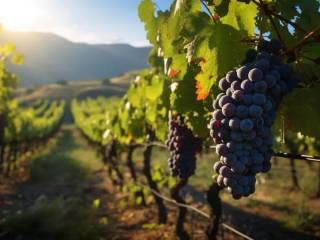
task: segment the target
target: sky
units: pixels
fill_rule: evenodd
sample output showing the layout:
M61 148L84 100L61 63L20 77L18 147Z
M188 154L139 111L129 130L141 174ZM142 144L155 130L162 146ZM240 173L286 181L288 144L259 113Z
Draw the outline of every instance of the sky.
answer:
M0 0L0 22L5 29L13 31L27 31L50 32L60 35L74 42L101 43L128 43L137 46L143 46L148 45L143 25L139 20L137 11L140 0ZM169 7L173 0L155 0L157 7L163 10Z

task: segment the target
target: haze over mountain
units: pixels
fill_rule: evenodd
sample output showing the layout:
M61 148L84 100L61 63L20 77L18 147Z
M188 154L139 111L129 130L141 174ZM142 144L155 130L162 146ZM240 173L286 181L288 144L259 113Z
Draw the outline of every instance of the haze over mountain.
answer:
M0 35L1 42L10 42L15 44L20 52L24 54L25 58L25 62L23 66L10 66L11 69L20 76L22 86L40 85L55 82L61 80L79 80L102 79L113 77L129 70L140 69L147 67L147 60L150 49L149 47L136 47L126 44L97 44L75 43L57 35L49 33L29 32L14 32L6 31Z

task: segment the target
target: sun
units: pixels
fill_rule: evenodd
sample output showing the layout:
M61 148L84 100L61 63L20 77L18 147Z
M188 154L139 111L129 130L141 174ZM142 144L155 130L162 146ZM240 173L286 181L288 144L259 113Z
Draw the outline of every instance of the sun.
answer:
M7 29L15 31L26 31L32 29L43 15L45 14L40 4L38 4L42 2L38 0L2 0L0 4L0 23Z

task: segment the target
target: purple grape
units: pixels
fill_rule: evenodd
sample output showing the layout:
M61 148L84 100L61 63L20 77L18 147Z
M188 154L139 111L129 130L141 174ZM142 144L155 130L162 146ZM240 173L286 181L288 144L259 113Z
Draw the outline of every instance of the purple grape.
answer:
M253 101L252 97L253 99L253 95L249 94L245 94L244 99L244 103L247 105L251 105Z
M260 137L256 137L254 141L252 141L252 146L256 148L260 147L263 143L263 141Z
M239 102L243 101L244 97L244 92L240 90L237 90L233 92L232 97L235 101Z
M256 105L251 105L249 108L249 115L252 117L256 118L261 117L263 110L262 112L262 108Z
M260 82L255 82L254 85L254 91L257 93L264 93L267 89L268 86L266 82L264 81L258 81Z
M234 172L238 174L242 174L245 170L245 165L240 162L237 162L232 168L233 172Z
M232 97L232 93L233 93L231 89L229 87L226 92L226 95L230 97Z
M244 91L245 93L249 93L253 92L254 88L254 84L250 81L248 79L244 80L241 84L241 87Z
M249 112L249 110L247 106L243 105L239 105L236 109L236 113L235 113L237 117L242 118L246 118L248 116Z
M226 78L222 78L219 82L219 87L222 91L226 91L230 86L230 84L231 83L227 82Z
M279 71L275 69L274 69L270 71L270 73L276 80L276 82L280 80L281 77Z
M222 108L222 112L224 116L228 117L232 117L234 116L236 111L236 107L235 105L231 103L229 103L225 104Z
M224 165L219 161L218 161L214 164L214 168L213 166L214 170L214 172L219 173L220 168Z
M255 63L255 67L263 71L264 72L266 72L268 69L269 71L270 65L269 59L268 61L266 58L264 58L259 60Z
M225 164L230 165L228 166L232 166L235 162L236 164L237 159L236 155L235 155L231 153L229 153L225 158L224 160Z
M243 67L238 68L236 72L238 78L242 80L244 80L248 78L248 74L250 70L250 68L246 66L241 66Z
M243 137L241 133L242 132L235 131L231 131L230 136L231 140L234 141L240 142L243 141Z
M259 93L255 93L254 95L253 93L253 97L252 99L254 104L258 105L262 105L266 103L266 98L264 94Z
M213 119L217 120L221 120L220 121L224 118L223 112L222 114L222 110L218 109L216 109L213 113Z
M219 105L221 108L228 103L232 103L233 99L230 97L226 95L222 96L219 100Z
M219 174L224 177L226 178L230 178L234 175L233 174L230 168L226 166L222 166L219 171Z
M237 74L235 70L231 70L233 71L229 71L226 76L227 83L228 81L230 84L234 81L237 80Z
M275 76L271 74L266 74L264 78L264 80L266 83L268 88L270 88L274 86L277 82L277 80Z
M231 187L234 187L236 184L236 180L235 180L232 178L224 178L223 181L225 186L233 188Z
M241 119L240 125L240 129L245 132L248 132L252 130L254 125L252 120L248 119L243 119L242 121Z
M243 133L243 138L246 140L250 141L254 139L255 139L256 135L256 132L254 131L251 131Z
M237 80L233 82L232 82L230 87L233 93L234 92L237 90L241 90L241 82Z
M263 163L264 159L263 155L259 153L257 153L252 156L253 160L253 163L259 165Z
M264 111L268 112L268 111L272 110L273 106L272 102L269 100L268 100L264 103L263 107Z
M259 69L257 68L253 68L253 69L249 71L248 75L248 79L251 81L253 81L253 82L262 80L263 76L263 72Z
M237 150L237 143L235 142L229 142L228 141L227 146L229 150L229 151L234 152Z
M247 186L249 183L249 178L245 176L242 176L239 180L239 184L242 186Z
M216 153L221 156L227 156L227 155L229 151L226 145L224 144L218 144L216 147Z
M229 126L231 130L239 130L240 126L240 119L235 117L233 118L231 118L229 122Z

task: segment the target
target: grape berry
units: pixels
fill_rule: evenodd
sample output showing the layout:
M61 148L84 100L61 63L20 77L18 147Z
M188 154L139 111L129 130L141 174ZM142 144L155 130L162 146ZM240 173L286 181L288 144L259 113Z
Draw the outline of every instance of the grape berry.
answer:
M272 135L271 128L275 119L277 109L284 95L291 91L298 83L297 78L293 72L292 66L287 64L283 64L279 55L281 48L281 43L276 40L263 41L258 44L257 50L253 49L247 50L246 59L239 68L229 71L224 78L219 81L219 87L222 91L213 102L214 111L213 116L210 122L210 134L216 144L216 152L220 156L220 160L214 164L214 171L218 174L217 179L218 184L223 187L227 187L235 199L239 199L243 196L248 196L255 192L256 174L260 172L267 172L271 169L272 145Z
M192 131L184 124L181 116L177 116L176 118L171 118L170 121L168 140L167 140L166 144L170 152L170 157L168 161L169 167L173 176L178 176L181 178L187 178L193 175L195 171L196 165L196 153L200 152L202 147L202 142L200 138L193 136Z

